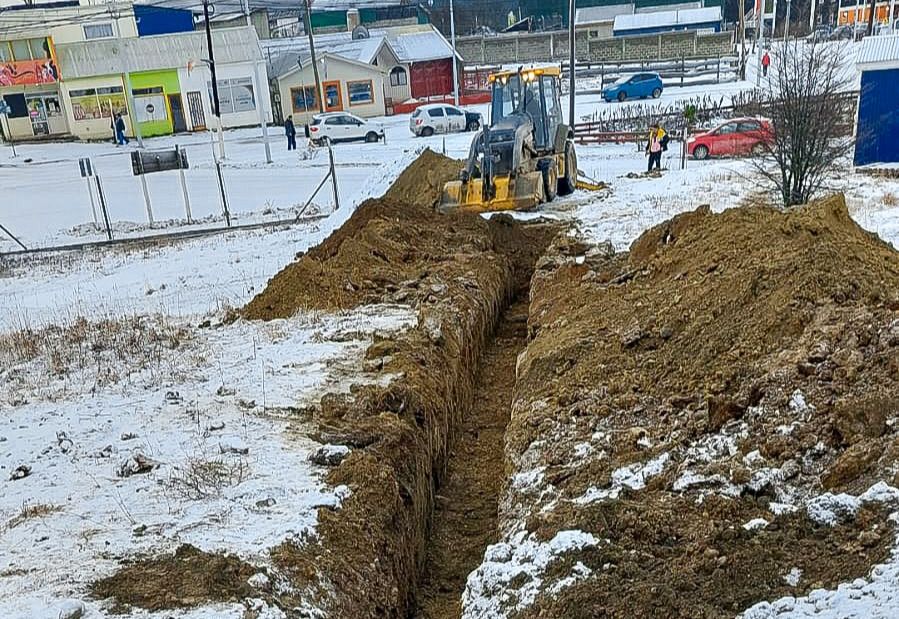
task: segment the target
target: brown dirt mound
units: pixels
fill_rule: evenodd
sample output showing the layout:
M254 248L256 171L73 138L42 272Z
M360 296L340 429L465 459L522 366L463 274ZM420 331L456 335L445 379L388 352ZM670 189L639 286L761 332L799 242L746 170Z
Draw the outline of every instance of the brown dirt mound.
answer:
M495 217L489 221L468 213L438 214L434 209L445 181L457 175L460 163L427 150L403 173L382 199L364 202L346 223L322 243L277 274L263 291L246 306L244 314L249 319L286 318L301 309L346 309L365 304L384 302L412 303L438 297L458 274L459 262L471 259L494 260L501 255L511 258L520 285L525 285L534 263L547 243L547 226L521 225L508 217Z
M402 172L383 197L388 200L422 206L432 207L436 205L442 194L443 188L446 182L458 179L463 163L436 153L427 148L413 163Z
M206 553L190 545L181 545L173 555L139 560L125 566L112 576L102 579L93 585L92 594L98 598L115 600L114 612L126 613L132 607L155 611L193 607L212 602L238 602L250 597L260 597L260 593L246 582L259 570L233 556Z
M813 523L805 516L804 501L828 491L859 494L878 481L898 482L892 463L899 453L899 429L887 422L899 409L899 253L851 221L841 196L789 212L766 208L740 208L713 215L706 208L682 215L641 235L628 253L609 257L590 250L580 264L572 258L587 247L557 247L533 282L529 328L534 337L520 363L513 418L506 440L512 468L546 466L544 476L551 489L536 500L508 488L503 508L507 518L523 517L542 538L577 525L610 542L601 552L584 553L583 561L597 576L538 604L527 616L722 617L758 601L852 580L887 556L894 534L877 509L831 528ZM661 473L639 491L622 491L624 499L580 505L569 502L593 488L609 488L614 470L666 454L670 457ZM574 446L585 443L597 454L572 466ZM788 587L782 576L797 566L807 574L797 587ZM767 529L747 533L741 525L760 516L772 522ZM792 516L774 514L772 503L789 503L800 509ZM557 508L540 513L540 508L553 497L561 499ZM538 463L528 449L536 440L542 441ZM592 593L601 603L585 603Z

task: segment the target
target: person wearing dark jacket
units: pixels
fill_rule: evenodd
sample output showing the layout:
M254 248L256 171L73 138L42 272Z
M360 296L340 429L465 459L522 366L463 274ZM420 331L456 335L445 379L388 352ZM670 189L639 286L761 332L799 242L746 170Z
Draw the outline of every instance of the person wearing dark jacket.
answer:
M292 119L292 116L288 116L284 124L286 137L287 136L288 150L296 150L296 129Z
M126 136L126 124L121 114L116 114L114 124L116 143L119 145L127 145L129 142Z

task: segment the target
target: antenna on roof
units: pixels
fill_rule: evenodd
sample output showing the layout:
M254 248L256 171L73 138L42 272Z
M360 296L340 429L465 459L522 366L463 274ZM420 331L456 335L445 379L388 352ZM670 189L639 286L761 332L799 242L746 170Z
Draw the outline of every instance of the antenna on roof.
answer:
M351 34L353 40L359 40L366 39L370 38L370 34L368 28L365 26L360 24L355 27L352 31L352 36Z

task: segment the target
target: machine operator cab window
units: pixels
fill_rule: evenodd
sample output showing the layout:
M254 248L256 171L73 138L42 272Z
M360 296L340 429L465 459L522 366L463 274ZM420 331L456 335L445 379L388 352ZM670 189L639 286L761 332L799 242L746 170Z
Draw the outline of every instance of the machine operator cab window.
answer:
M562 115L556 81L552 76L535 73L524 72L516 75L502 76L494 81L491 115L491 124L495 124L516 112L523 112L529 115L534 125L534 145L539 151L551 146L557 129L562 120Z

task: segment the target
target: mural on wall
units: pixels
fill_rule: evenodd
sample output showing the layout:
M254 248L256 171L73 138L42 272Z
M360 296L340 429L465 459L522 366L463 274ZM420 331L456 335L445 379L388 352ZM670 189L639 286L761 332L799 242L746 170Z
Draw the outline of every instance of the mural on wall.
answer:
M15 61L0 64L0 86L55 84L59 81L59 73L53 58Z

